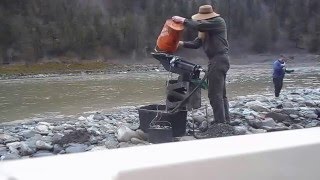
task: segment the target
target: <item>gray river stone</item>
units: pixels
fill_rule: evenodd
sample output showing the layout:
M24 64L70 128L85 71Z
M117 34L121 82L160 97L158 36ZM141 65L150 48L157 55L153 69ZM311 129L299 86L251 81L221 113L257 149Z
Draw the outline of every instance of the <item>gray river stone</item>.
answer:
M9 146L8 148L10 153L15 154L19 154L20 153L17 147L16 149L14 146Z
M0 149L0 157L6 154L8 154L8 151L5 149Z
M66 123L62 125L65 131L66 130L75 130L75 129L74 125L68 124Z
M43 136L42 140L45 142L50 143L52 143L53 139L53 136L48 136L50 135L46 136Z
M56 143L53 147L53 153L56 154L60 153L63 149L64 150L65 149L61 146L57 144Z
M73 130L69 129L68 130L64 130L63 133L64 134L68 134L73 132Z
M132 138L131 141L132 144L145 144L148 143L140 139L136 138Z
M21 156L28 156L33 154L34 152L35 154L35 149L30 148L27 143L23 142L20 144L19 151Z
M134 122L134 119L132 119L128 117L123 119L125 120L124 121L127 123L129 123L129 124Z
M290 130L290 128L285 126L270 127L266 126L268 127L264 127L265 130L267 130L267 132L274 132L279 131Z
M7 154L1 156L1 159L4 160L13 160L21 158L20 157L20 155L18 154L7 153Z
M88 146L85 150L86 151L91 151L93 147L94 148L96 146L93 145Z
M107 132L105 133L112 134L116 134L116 130L107 130Z
M59 143L64 135L60 133L54 133L54 135L52 137L52 142L56 144L57 143Z
M267 131L268 130L261 129L249 128L248 130L254 134L266 133Z
M316 103L312 100L308 100L306 101L305 102L306 106L311 107L317 107Z
M233 126L240 126L238 125L242 124L242 120L238 119L234 119L236 120L231 120L229 124Z
M7 151L7 147L5 146L0 146L0 152L6 152Z
M177 137L177 140L180 141L190 141L195 140L197 139L193 136L185 136L181 137Z
M315 119L318 118L318 115L314 113L316 112L309 110L310 111L305 110L304 111L300 111L300 115L307 118L311 118Z
M293 129L304 129L304 127L302 125L298 124L293 124L288 128Z
M119 142L127 142L131 140L131 138L140 138L139 134L136 132L125 126L120 126L117 131L117 138Z
M297 115L299 114L299 109L295 108L285 108L281 109L279 113L280 113L288 115L292 114Z
M32 149L36 149L37 148L36 143L38 140L33 139L29 139L25 141L25 142L29 148L30 147Z
M149 140L148 139L148 134L143 132L141 129L138 129L137 131L136 129L136 133L139 135L140 139L144 140L145 141Z
M0 144L0 148L6 147L6 145L2 144Z
M1 141L6 144L7 143L9 143L19 141L19 138L17 138L13 136L6 134L0 134L0 141Z
M202 132L204 132L208 130L209 126L207 121L203 121L199 127L199 130Z
M298 106L301 107L306 107L308 106L304 103L306 102L298 102Z
M21 132L21 135L26 138L30 138L34 136L35 136L36 132L32 130L25 130Z
M14 134L18 134L22 129L22 128L18 126L19 127L13 127L9 129L9 133L10 132Z
M274 112L270 112L266 114L265 117L270 118L271 118L276 121L279 122L287 121L291 119L290 118L288 115Z
M139 129L140 124L136 122L132 123L126 123L125 126L126 126L132 130L135 131Z
M258 129L262 128L263 124L261 120L257 119L251 119L253 120L249 120L247 121L249 125L253 127Z
M8 143L5 145L9 148L12 147L16 149L19 147L20 147L21 143L22 142L10 142L12 143Z
M51 153L53 152L43 150L41 151L37 151L34 155L33 153L32 157L43 157L55 155L56 154Z
M99 141L97 137L93 136L91 136L89 141L91 145L92 144L98 144Z
M87 145L81 144L70 144L70 146L65 149L66 153L74 153L85 152L88 147Z
M84 121L87 119L85 117L81 116L77 118L79 119L77 120Z
M111 135L109 135L105 140L104 138L105 146L109 149L113 149L117 148L119 143L116 138L117 137L115 137Z
M255 111L260 112L267 112L271 111L266 107L266 104L262 103L259 101L252 101L247 103L244 105Z
M250 121L251 120L255 120L255 117L251 115L247 115L249 116L245 116L245 120L246 119Z
M64 129L64 127L62 126L57 126L53 127L52 131L57 132L65 130Z
M50 144L40 140L39 140L37 141L36 142L36 148L39 150L52 150L53 148L54 147Z
M40 134L45 135L49 133L49 129L47 125L45 125L39 124L41 125L37 125L35 128L35 131Z
M299 118L299 116L295 114L290 114L289 117L295 119Z
M13 137L4 141L5 144L13 142L17 142L21 140L20 139L16 137Z
M316 127L320 125L320 121L316 120L313 120L305 126L305 128L309 128Z
M247 134L248 128L245 126L235 126L234 129L235 135L243 135Z
M284 108L294 108L295 107L294 103L290 102L283 102L282 105Z
M38 125L43 125L50 126L51 124L47 122L39 122Z
M276 126L277 125L275 121L271 118L267 118L263 120L260 121L262 122L261 126L264 127L271 127L272 128Z
M98 151L105 150L108 148L104 146L97 146L93 147L90 151Z
M101 132L100 132L98 127L91 127L87 129L90 134L97 136L101 135Z
M66 152L67 151L63 150L58 153L59 154L66 154Z
M95 115L94 113L93 119L96 120L104 120L105 118L105 116L101 115L103 114L97 113Z
M118 145L119 148L123 148L132 147L136 145L126 142L120 142Z

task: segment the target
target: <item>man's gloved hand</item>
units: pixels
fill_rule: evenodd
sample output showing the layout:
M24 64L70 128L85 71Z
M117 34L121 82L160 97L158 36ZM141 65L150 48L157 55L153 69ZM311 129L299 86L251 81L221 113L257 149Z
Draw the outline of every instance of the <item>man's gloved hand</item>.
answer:
M179 41L178 46L179 47L183 47L184 43L183 41Z
M170 61L169 64L173 67L175 67L175 63L178 59L178 58L174 56Z
M184 22L186 18L178 16L173 16L172 19L174 22L179 23L184 23Z
M296 70L287 70L286 68L285 72L289 74L294 72Z

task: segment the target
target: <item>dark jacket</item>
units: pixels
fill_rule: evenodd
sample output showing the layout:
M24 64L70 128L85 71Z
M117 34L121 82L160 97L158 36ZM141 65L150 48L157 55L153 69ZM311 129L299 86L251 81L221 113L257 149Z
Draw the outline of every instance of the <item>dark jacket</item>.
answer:
M203 43L200 38L196 38L194 41L190 41L184 42L184 46L185 48L189 48L196 49L202 46L205 52L209 59L213 57L218 54L221 54L228 53L229 47L229 45L227 39L227 29L225 21L222 17L219 16L217 17L206 20L197 21L186 19L184 23L186 27L194 29L201 32L206 32L206 36Z
M273 64L273 78L281 78L283 79L285 75L285 69L284 62L279 61L281 60L276 60Z

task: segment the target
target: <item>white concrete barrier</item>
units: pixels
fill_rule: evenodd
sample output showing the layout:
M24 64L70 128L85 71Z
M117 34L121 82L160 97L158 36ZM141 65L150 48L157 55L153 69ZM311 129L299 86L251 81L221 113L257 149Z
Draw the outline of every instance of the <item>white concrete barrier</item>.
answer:
M320 180L320 128L307 129L252 135L230 137L174 143L110 150L47 157L3 162L0 163L0 179L11 180L80 180L84 179L89 180L271 180Z

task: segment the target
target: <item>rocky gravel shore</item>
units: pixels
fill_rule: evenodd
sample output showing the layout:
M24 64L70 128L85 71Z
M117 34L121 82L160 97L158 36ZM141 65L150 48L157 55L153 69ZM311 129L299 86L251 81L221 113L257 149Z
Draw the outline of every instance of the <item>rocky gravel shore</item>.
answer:
M113 113L106 114L97 112L86 116L81 116L76 119L69 119L57 121L50 120L5 124L0 124L0 152L1 160L5 160L46 156L99 150L120 148L134 146L149 145L148 139L148 135L139 129L139 120L138 107L125 108ZM239 97L230 102L230 110L231 122L228 124L220 124L214 123L210 106L205 102L203 107L192 112L188 112L187 121L187 132L185 137L175 138L175 141L183 141L194 140L198 138L210 138L271 132L278 131L308 128L320 126L320 88L318 89L302 89L283 92L280 98L276 99L270 95L252 95Z

